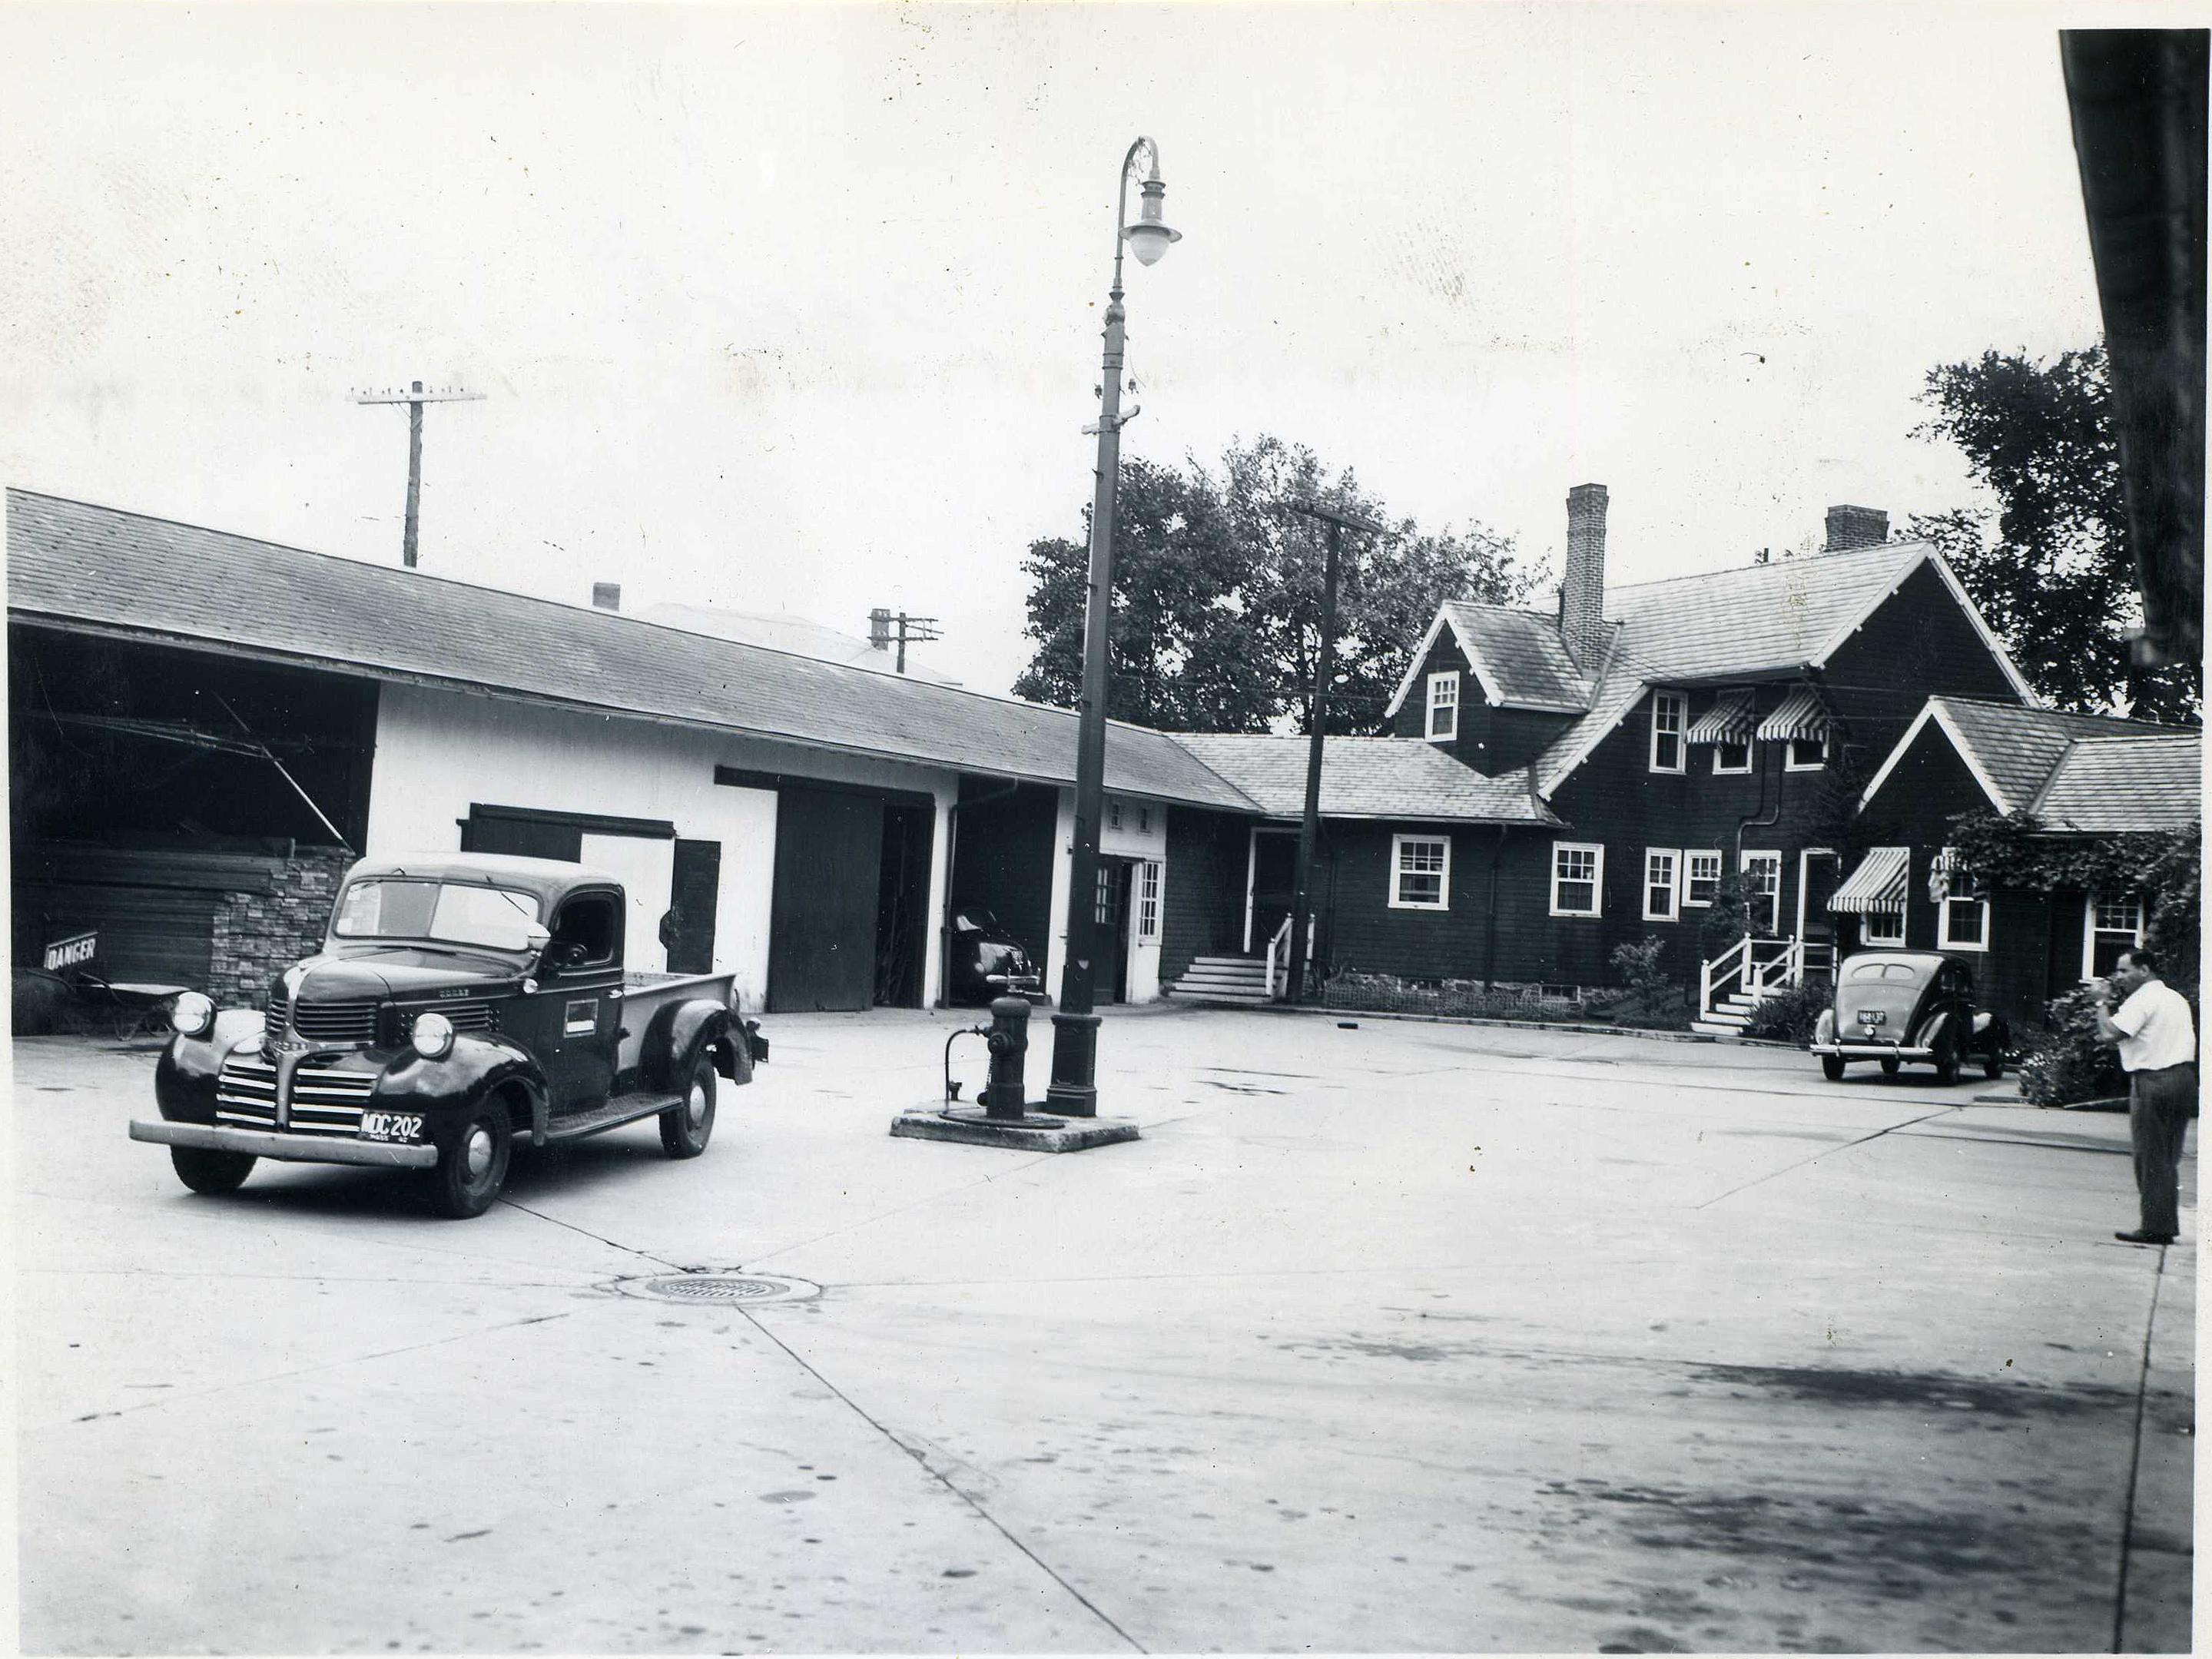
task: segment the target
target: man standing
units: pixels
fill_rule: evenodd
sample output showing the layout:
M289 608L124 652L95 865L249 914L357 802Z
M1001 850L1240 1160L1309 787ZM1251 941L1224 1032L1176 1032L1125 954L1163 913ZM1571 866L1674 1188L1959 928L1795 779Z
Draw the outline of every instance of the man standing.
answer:
M2189 1121L2197 1112L2194 1024L2186 1000L2161 980L2154 952L2139 947L2121 955L2108 985L2101 989L2097 1018L2100 1036L2118 1045L2121 1065L2130 1077L2130 1117L2141 1215L2140 1229L2116 1233L2117 1239L2131 1243L2165 1245L2174 1242L2179 1233L2178 1172ZM2124 998L2115 1009L2112 999L2115 989Z

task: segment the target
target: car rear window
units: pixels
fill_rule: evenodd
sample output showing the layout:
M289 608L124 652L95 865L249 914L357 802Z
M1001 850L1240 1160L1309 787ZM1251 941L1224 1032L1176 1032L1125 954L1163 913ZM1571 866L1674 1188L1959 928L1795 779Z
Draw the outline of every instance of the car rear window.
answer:
M1887 979L1912 981L1920 977L1920 970L1910 963L1875 962L1860 964L1851 969L1849 976L1853 981Z

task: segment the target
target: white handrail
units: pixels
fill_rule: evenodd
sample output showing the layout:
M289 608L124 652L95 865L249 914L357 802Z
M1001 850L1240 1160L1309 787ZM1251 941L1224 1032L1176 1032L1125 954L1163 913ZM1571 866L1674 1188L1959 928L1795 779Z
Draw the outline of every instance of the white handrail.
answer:
M1283 951L1287 945L1291 927L1291 916L1286 914L1269 940L1266 957L1266 979L1267 994L1271 1001L1282 994L1277 982L1279 951ZM1283 957L1285 973L1287 969L1287 953ZM1309 941L1311 937L1310 927Z

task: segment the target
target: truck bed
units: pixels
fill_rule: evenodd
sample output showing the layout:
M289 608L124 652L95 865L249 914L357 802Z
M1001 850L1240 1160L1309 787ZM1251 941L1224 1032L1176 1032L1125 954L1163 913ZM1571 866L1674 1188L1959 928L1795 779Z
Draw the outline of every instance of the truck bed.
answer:
M617 1071L631 1071L640 1064L645 1032L657 1010L668 1003L694 999L713 1000L728 1007L734 978L730 973L678 974L624 970L621 1025L624 1034L618 1043Z

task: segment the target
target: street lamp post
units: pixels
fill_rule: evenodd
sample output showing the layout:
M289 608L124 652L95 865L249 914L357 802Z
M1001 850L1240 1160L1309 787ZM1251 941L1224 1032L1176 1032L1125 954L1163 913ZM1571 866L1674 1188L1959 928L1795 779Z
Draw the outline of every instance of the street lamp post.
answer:
M1180 235L1160 219L1164 192L1158 146L1149 137L1139 137L1126 153L1119 179L1112 284L1105 317L1099 419L1095 429L1098 441L1091 536L1073 845L1066 931L1066 957L1059 1007L1053 1016L1054 1046L1046 1109L1066 1116L1097 1115L1096 1046L1098 1018L1093 1012L1097 858L1102 802L1114 556L1112 535L1118 473L1120 428L1139 411L1133 405L1126 416L1119 409L1125 343L1121 256L1125 241L1142 264L1152 265ZM1142 184L1139 222L1127 221L1127 186L1140 163L1149 167Z

